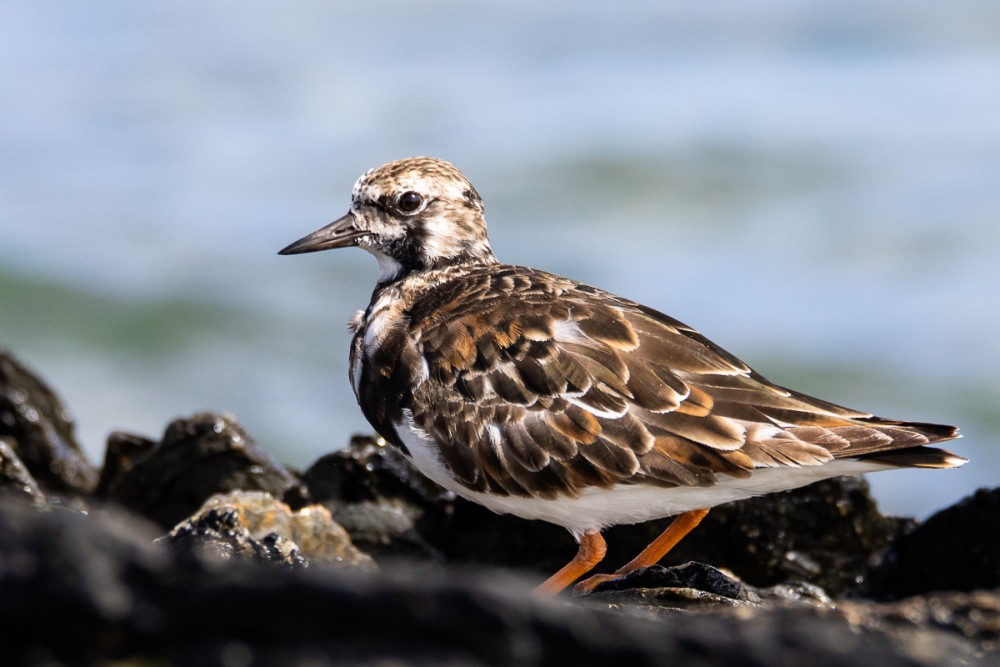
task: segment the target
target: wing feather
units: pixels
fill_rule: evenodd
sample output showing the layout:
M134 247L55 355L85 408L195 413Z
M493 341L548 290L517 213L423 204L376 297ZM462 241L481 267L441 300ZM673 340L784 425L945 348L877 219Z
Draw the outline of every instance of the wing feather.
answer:
M921 446L955 437L953 428L884 420L774 385L693 329L657 311L565 279L517 266L474 269L413 303L407 312L411 348L399 357L409 370L395 369L383 359L378 371L386 378L405 378L414 387L402 402L439 447L442 461L467 488L502 494L539 496L577 495L586 487L644 483L666 486L711 486L722 476L745 477L761 467L820 465L835 458L861 456L907 465L950 466L958 459L938 449L921 459Z

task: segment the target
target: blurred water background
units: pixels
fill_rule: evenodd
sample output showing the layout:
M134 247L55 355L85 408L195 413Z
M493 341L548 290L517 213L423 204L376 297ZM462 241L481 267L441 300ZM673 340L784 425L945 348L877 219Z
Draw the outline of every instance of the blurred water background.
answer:
M107 434L118 428L158 437L168 420L204 409L231 411L277 459L302 467L369 428L357 408L346 377L349 315L366 304L378 269L360 250L278 258L276 250L346 211L353 181L366 169L399 157L428 154L451 160L471 178L486 201L494 248L503 261L537 266L609 289L662 310L698 328L779 383L890 417L960 424L966 437L951 448L974 460L960 471L907 471L870 476L883 510L920 517L1000 478L1000 306L1000 5L992 0L941 3L927 0L711 2L336 2L308 0L269 4L228 1L57 3L7 0L0 7L0 342L48 379L69 402L90 455L99 463Z

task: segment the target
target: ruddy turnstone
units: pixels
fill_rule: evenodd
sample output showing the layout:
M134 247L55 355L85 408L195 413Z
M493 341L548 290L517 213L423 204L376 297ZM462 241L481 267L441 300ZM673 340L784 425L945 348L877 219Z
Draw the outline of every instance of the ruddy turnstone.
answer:
M563 525L580 543L575 558L536 589L555 595L594 567L606 554L602 528L676 515L666 532L613 575L594 575L576 587L586 592L602 581L657 562L717 504L794 488L825 478L898 467L951 468L966 460L928 445L958 437L956 427L884 419L777 386L695 330L651 308L582 283L531 268L498 263L488 240L483 203L471 182L449 162L425 157L394 161L364 174L355 184L348 214L282 249L284 255L355 246L376 256L381 272L369 305L352 319L350 379L361 409L373 427L429 478L458 495L498 512Z

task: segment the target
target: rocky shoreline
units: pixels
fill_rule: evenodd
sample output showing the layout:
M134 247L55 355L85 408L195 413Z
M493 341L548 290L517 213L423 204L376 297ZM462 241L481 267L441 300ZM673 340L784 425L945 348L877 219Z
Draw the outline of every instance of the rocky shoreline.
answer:
M359 437L300 472L276 463L231 416L204 413L171 422L159 440L128 433L111 433L103 466L96 470L76 443L71 419L55 392L11 355L0 353L0 665L138 664L193 665L459 664L484 665L605 664L610 660L631 664L858 665L955 665L1000 663L1000 487L980 490L922 523L880 515L862 479L843 478L718 508L663 563L583 596L541 601L529 594L532 586L570 558L576 547L566 532L550 525L499 516L452 496L416 474L402 457L375 437ZM665 521L608 530L608 568L626 561L662 529Z

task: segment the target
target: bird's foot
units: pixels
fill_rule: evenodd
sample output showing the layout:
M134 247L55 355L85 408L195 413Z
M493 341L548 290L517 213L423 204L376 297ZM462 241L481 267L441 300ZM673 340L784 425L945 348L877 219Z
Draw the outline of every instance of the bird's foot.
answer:
M620 579L625 576L625 573L612 573L608 574L599 574L593 575L581 581L574 586L573 593L577 596L588 594L592 592L600 585L606 582Z

